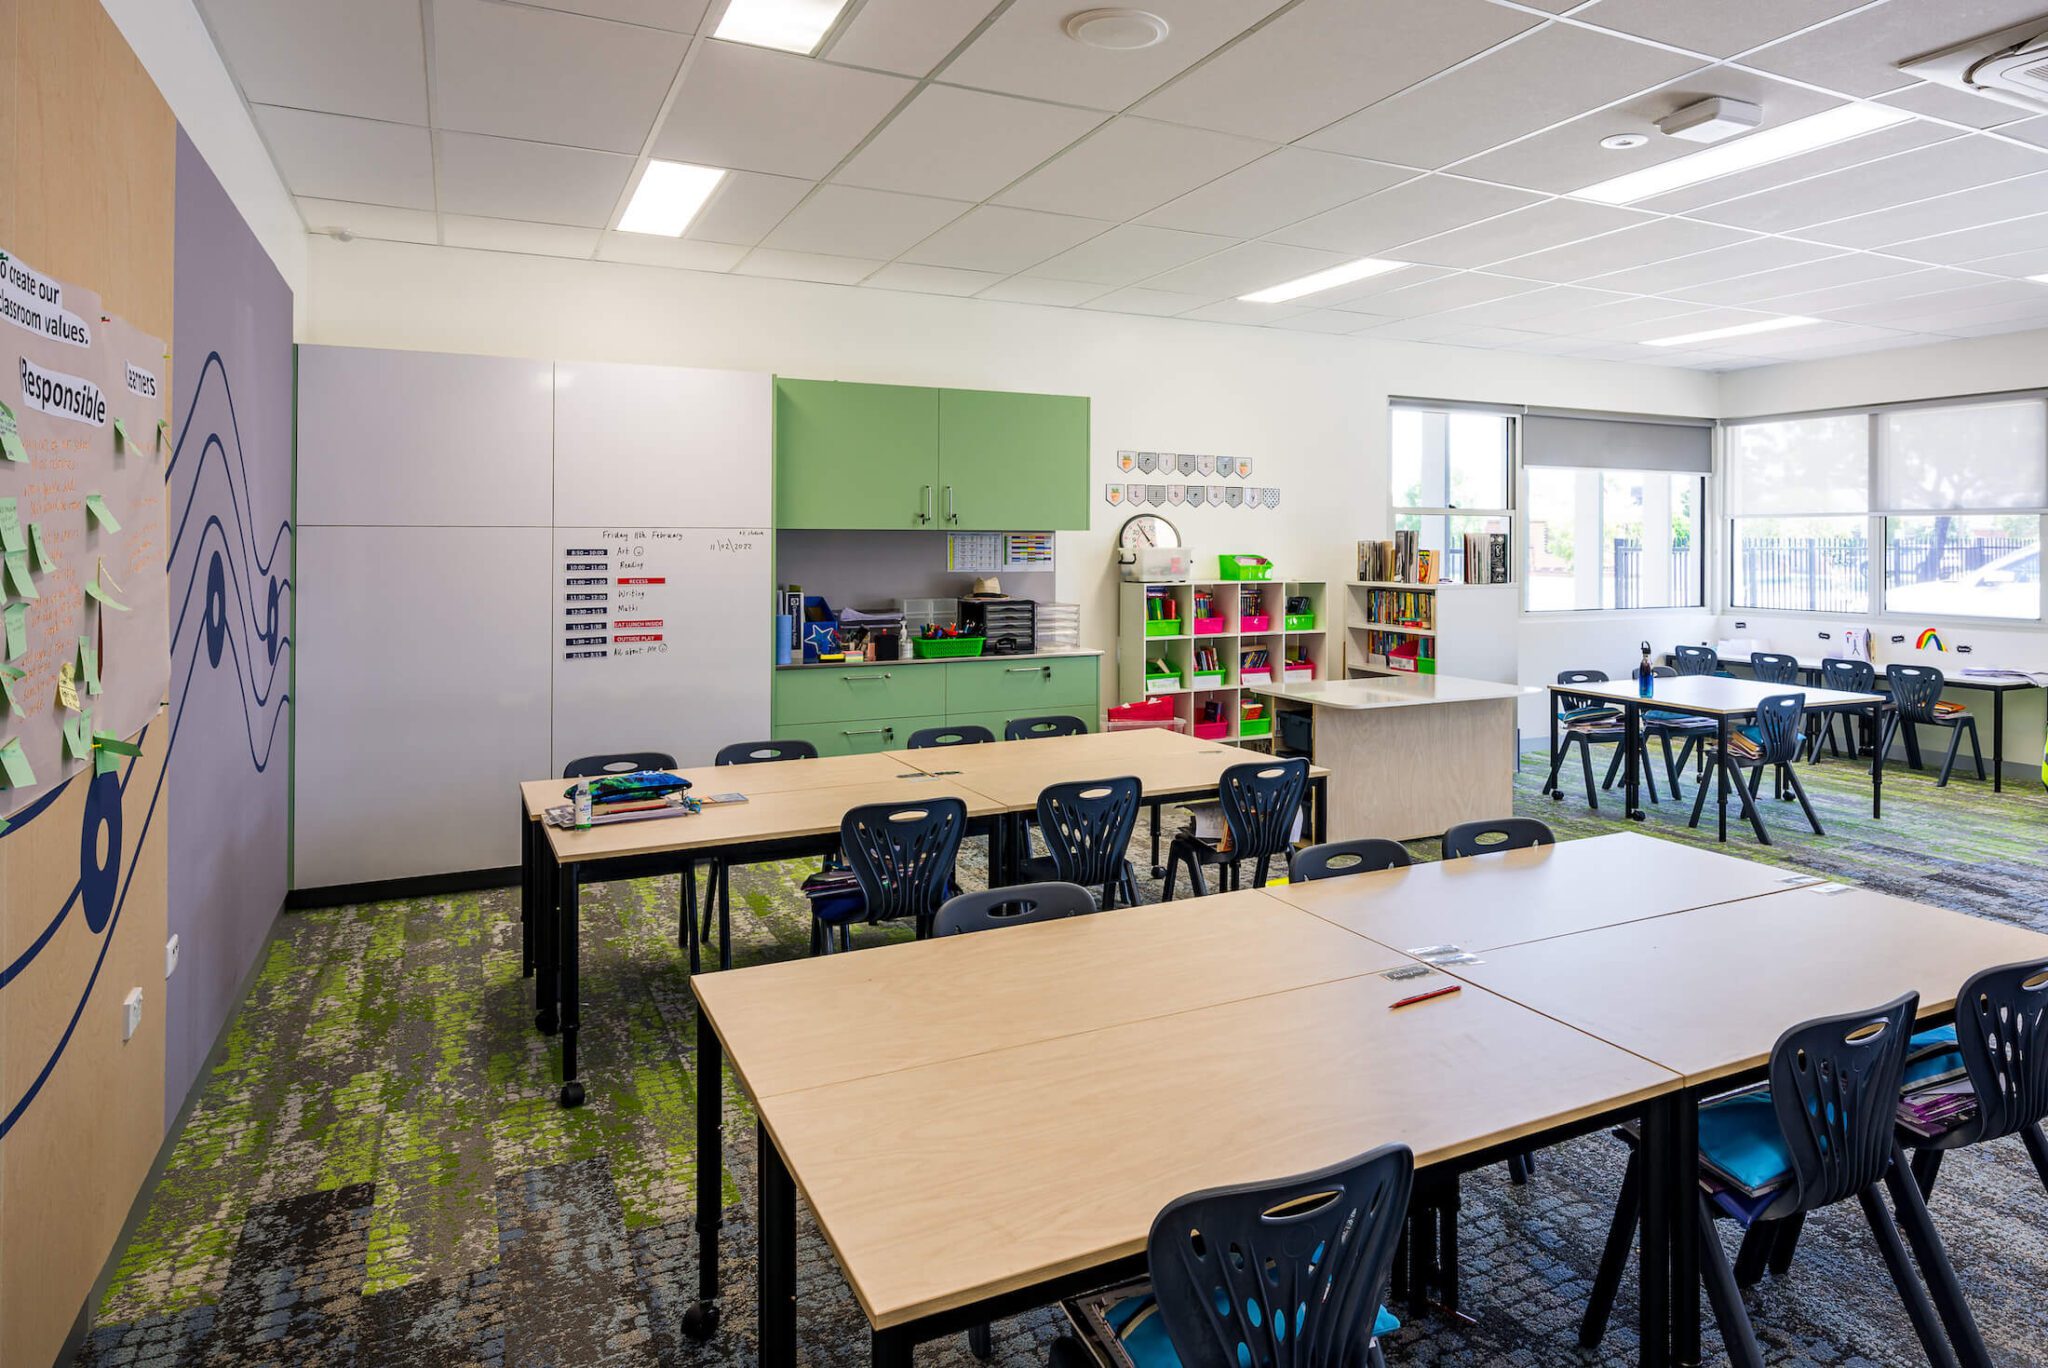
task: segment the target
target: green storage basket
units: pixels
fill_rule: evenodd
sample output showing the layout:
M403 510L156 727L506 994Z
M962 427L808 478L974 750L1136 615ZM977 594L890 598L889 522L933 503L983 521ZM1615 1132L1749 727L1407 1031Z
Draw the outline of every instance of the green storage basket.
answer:
M1221 670L1213 671L1195 671L1192 675L1192 687L1199 689L1223 687L1223 683L1225 672Z
M1314 630L1316 625L1316 618L1314 613L1308 614L1287 614L1284 618L1284 629L1288 631L1307 631Z
M1269 716L1253 720L1241 720L1239 727L1240 738L1258 738L1270 735L1272 728L1272 720Z
M986 638L982 637L955 637L930 639L916 638L912 640L913 656L918 659L978 657L982 654Z
M1245 581L1269 581L1273 567L1271 561L1264 557L1245 553L1222 554L1219 558L1219 579L1226 582Z
M1183 635L1181 621L1177 619L1152 619L1145 622L1145 636L1150 637L1171 637Z

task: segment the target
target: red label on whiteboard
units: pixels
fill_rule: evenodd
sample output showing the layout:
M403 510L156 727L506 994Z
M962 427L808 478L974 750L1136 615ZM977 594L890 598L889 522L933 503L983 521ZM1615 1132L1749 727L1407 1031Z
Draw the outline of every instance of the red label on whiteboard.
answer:
M664 625L663 619L655 619L631 620L618 620L613 625L618 628L657 628Z
M657 642L663 639L660 633L631 633L627 634L614 634L612 639L614 643L635 642Z
M667 583L665 577L618 577L615 582L620 585L659 585Z

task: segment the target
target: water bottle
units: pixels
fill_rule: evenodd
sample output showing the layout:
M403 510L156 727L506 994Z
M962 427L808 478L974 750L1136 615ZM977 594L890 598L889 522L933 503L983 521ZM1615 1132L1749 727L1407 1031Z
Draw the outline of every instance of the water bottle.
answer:
M1650 644L1645 640L1641 645L1641 659L1637 675L1639 697L1648 698L1653 695L1655 675Z
M592 821L592 803L589 783L579 783L575 788L574 806L575 826L579 829L589 829Z

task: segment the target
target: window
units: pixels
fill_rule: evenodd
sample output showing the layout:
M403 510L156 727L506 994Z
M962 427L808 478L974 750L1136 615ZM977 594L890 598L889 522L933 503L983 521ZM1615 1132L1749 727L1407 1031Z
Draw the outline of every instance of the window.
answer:
M1868 586L1870 425L1868 414L1853 414L1742 424L1726 429L1728 507L1731 519L1731 606L1831 613L1865 613L1871 606Z
M1418 547L1437 552L1440 580L1463 580L1465 537L1472 533L1510 533L1510 490L1515 418L1506 412L1399 402L1391 410L1391 464L1395 530L1416 532Z
M1530 413L1523 429L1524 513L1527 525L1524 606L1527 612L1688 607L1704 604L1704 560L1700 536L1706 477L1712 462L1711 428L1706 423Z
M1887 512L1884 522L1884 599L1887 612L1927 617L1960 616L2033 620L2041 616L2040 510L2048 507L2048 407L2038 400L1895 411L1881 415L1878 438L1880 487Z

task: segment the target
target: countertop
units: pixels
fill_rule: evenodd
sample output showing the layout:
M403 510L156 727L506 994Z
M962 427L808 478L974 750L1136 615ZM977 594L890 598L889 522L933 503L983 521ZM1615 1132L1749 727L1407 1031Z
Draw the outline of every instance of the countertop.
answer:
M1246 685L1250 690L1284 700L1343 710L1365 710L1518 698L1541 691L1533 688L1443 675L1398 674L1379 677L1313 681L1296 684Z
M884 659L872 661L852 660L833 662L795 663L774 667L778 670L807 670L939 665L949 663L972 663L976 661L997 661L1010 662L1103 656L1104 652L1098 649L1072 648L1007 655L988 655L961 657L938 657L923 659Z

